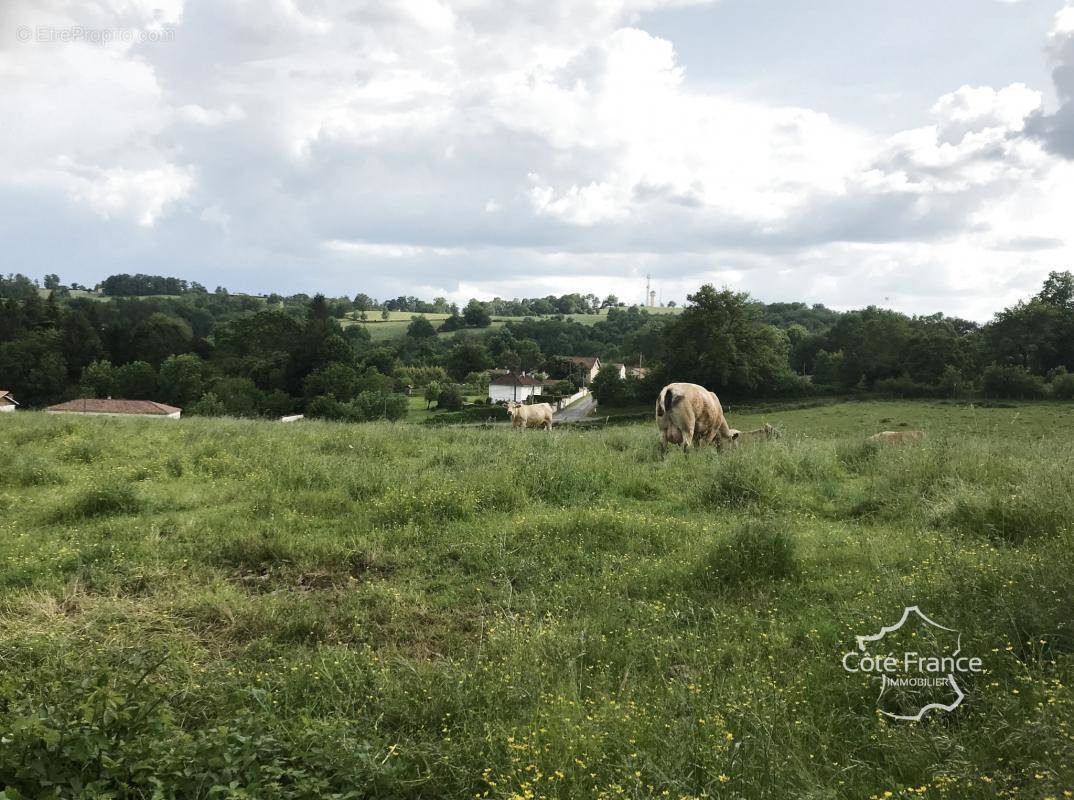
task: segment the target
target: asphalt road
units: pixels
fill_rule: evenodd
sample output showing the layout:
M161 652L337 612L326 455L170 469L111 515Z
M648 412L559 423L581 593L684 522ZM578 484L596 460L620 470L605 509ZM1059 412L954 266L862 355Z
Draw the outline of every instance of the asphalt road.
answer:
M567 423L580 421L590 416L595 412L597 404L596 401L592 395L588 395L569 407L553 414L553 419L554 423Z

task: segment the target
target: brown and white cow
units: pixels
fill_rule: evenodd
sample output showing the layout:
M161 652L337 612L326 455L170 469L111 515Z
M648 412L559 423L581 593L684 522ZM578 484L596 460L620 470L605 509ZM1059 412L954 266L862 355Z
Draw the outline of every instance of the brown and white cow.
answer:
M685 453L696 444L701 445L711 444L715 439L719 448L725 440L734 441L734 436L726 421L720 401L715 394L700 386L689 383L672 383L662 389L657 399L655 413L660 436L661 451L665 453L669 443L682 446Z
M887 431L881 432L867 438L867 442L873 442L881 444L900 444L913 441L920 441L924 439L925 435L923 431L917 430L900 432Z
M738 431L735 429L731 429L733 434L738 434L734 438L735 444L742 444L757 441L767 441L780 438L781 435L778 429L768 423L764 423L761 428L749 431Z
M510 400L507 405L507 410L512 420L514 428L544 427L551 432L553 411L551 405L547 403L524 405Z

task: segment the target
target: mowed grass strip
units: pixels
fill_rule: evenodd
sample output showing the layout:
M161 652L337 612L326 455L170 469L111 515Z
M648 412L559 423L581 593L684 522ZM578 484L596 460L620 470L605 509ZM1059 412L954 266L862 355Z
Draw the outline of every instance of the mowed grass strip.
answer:
M653 425L545 432L407 425L74 419L19 412L0 419L0 782L6 797L885 797L1062 797L1074 788L1074 559L1071 407L1055 403L984 409L958 404L873 402L729 417L742 430L773 422L785 437L718 456L713 450L659 459ZM983 658L986 671L960 682L967 698L958 710L903 724L877 715L875 683L842 670L841 655L914 604L961 634L962 651ZM902 428L928 431L920 446L863 447L866 434Z

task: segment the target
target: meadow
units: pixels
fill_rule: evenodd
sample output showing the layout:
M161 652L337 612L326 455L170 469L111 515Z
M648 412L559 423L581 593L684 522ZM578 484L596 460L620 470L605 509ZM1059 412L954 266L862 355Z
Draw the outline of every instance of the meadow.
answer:
M473 427L188 419L177 422L68 418L25 411L0 419L0 797L157 798L907 798L1067 798L1074 790L1074 406L1047 403L988 408L952 403L864 402L729 416L744 431L768 420L784 430L782 440L725 453L658 454L653 423L545 432ZM912 604L961 634L962 651L983 658L984 671L959 680L967 696L959 708L903 723L878 714L875 682L843 670L841 656ZM912 428L929 432L921 446L879 449L862 442L871 432Z
M426 313L390 311L387 318L382 318L380 310L367 311L367 320L359 319L358 312L353 312L339 322L344 326L361 325L369 332L372 340L377 342L404 338L413 317L418 316L426 318L437 328L450 316L445 313ZM593 325L607 319L607 312L592 314L573 314L561 315L567 319L585 325ZM480 330L484 331L502 329L510 321L520 322L525 317L493 316L489 326ZM654 307L645 309L648 313L662 315L682 313L680 308ZM440 337L454 337L459 331L439 332Z

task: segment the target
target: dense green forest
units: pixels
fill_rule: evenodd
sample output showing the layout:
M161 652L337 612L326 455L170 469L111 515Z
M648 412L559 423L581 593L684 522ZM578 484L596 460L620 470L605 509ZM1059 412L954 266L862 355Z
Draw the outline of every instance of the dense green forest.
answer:
M1074 280L1070 272L1052 272L1037 295L1000 312L986 325L940 315L913 317L876 307L844 312L802 303L762 304L741 293L701 286L678 315L654 314L610 297L572 294L520 300L471 301L465 306L404 296L380 302L361 292L353 298L298 295L254 297L160 276L116 275L102 281L98 295L63 285L57 275L45 276L46 291L24 275L0 276L0 388L12 391L25 409L82 396L111 396L169 402L194 415L276 416L299 411L315 416L354 420L402 417L408 404L399 391L408 386L453 408L460 405L464 387L480 394L492 368L541 371L566 382L576 379L557 356L582 355L649 368L646 377L621 380L608 368L595 380L594 391L605 406L647 404L666 380L691 380L709 387L731 401L831 393L871 393L902 397L952 397L977 394L1004 398L1074 397ZM395 310L416 315L400 338L374 342L360 319ZM600 320L588 325L567 315L598 313ZM510 317L502 327L490 327L492 317ZM448 314L436 322L419 315Z

